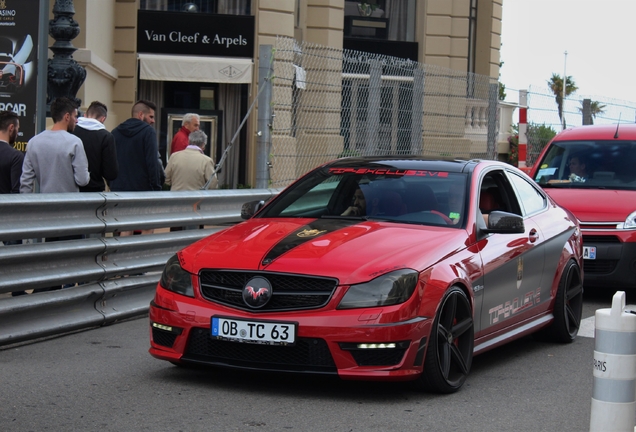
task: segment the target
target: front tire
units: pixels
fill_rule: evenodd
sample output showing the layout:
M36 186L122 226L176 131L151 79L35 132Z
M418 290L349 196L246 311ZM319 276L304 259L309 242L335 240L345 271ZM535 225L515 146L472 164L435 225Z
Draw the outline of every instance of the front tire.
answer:
M466 295L459 287L452 287L445 295L440 306L431 331L429 344L424 364L424 370L418 381L421 386L429 390L440 393L453 393L460 389L468 375L472 362L474 343L474 332L472 308Z
M578 333L582 316L583 294L583 285L580 268L572 259L566 264L560 281L555 301L554 312L554 320L552 325L548 329L548 334L553 341L564 343L571 343L575 338Z

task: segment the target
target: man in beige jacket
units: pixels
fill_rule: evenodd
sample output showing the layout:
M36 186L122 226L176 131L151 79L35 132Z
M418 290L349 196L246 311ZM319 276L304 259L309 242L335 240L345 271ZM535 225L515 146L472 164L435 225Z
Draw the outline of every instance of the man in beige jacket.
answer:
M204 132L200 131L193 131L189 136L189 144L185 150L177 152L171 155L165 170L166 176L165 182L171 186L171 191L190 190L201 190L212 176L214 171L214 161L203 153L207 142L207 136ZM208 189L214 189L218 187L218 181L215 176L208 185Z

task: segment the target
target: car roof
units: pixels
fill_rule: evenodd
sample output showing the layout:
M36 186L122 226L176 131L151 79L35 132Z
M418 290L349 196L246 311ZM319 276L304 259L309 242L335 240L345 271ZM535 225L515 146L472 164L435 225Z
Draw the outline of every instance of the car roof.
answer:
M416 156L402 155L400 156L379 156L349 157L336 160L331 162L326 165L328 167L348 168L363 167L389 167L397 169L408 169L451 172L459 173L472 170L474 166L483 161L475 160L467 160L436 158L429 158L421 156Z
M636 124L628 123L622 124L592 125L583 126L567 129L559 133L555 138L555 140L588 140L592 139L597 140L602 139L609 140L617 138L622 140L629 139L636 139ZM615 136L618 129L618 137Z

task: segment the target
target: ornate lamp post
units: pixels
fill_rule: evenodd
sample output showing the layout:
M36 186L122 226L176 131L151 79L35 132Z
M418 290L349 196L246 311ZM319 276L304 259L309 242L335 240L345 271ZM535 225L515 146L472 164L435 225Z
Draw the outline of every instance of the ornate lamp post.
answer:
M79 106L81 100L75 97L86 76L86 70L73 59L72 55L77 49L72 45L71 40L78 36L80 32L79 24L73 20L74 10L73 0L56 0L53 9L54 19L49 21L49 35L55 39L55 43L50 48L53 53L53 58L48 60L48 73L47 109L55 98L64 96L75 100Z

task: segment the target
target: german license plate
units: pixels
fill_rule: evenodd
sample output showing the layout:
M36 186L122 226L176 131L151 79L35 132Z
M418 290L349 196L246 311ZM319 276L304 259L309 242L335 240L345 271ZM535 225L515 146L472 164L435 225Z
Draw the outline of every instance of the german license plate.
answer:
M295 343L297 323L291 322L258 321L219 317L215 316L211 318L211 333L212 337L219 339L248 343L276 345L290 345Z
M584 246L583 249L583 257L584 259L595 260L596 258L596 247L590 246Z

